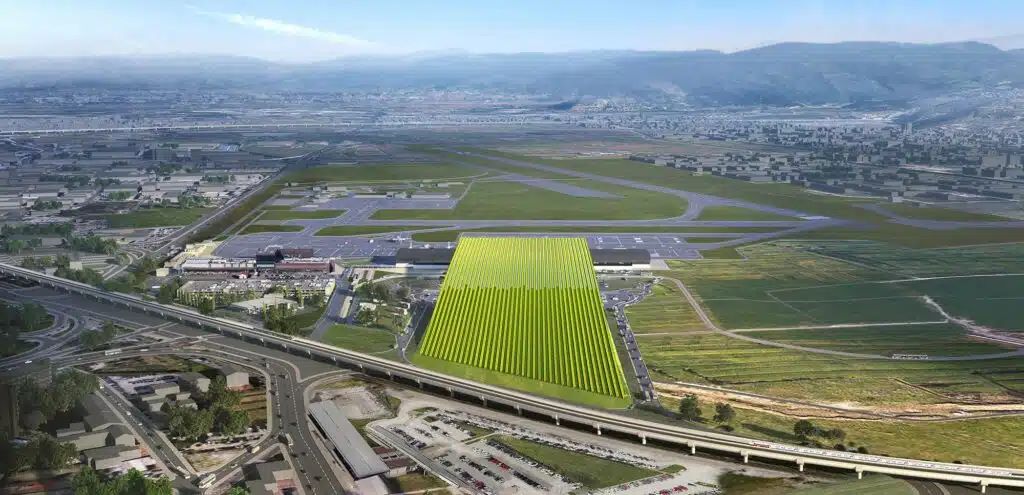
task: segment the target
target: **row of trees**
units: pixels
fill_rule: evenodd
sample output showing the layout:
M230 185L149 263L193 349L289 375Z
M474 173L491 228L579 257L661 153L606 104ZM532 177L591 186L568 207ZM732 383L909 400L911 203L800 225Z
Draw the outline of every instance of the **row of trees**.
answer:
M5 477L22 469L29 468L50 470L64 468L76 457L77 453L74 445L70 443L63 443L51 435L40 432L32 432L29 436L27 443L17 444L12 442L4 435L0 435L0 470Z
M49 421L58 414L69 410L81 401L84 397L98 389L99 382L96 376L71 369L67 369L55 375L48 386L41 386L33 380L27 378L18 383L19 408L22 413L22 424L28 429L37 429L40 424L28 424L28 418L26 414L33 411L39 411L42 415L42 422Z
M36 200L30 209L37 210L47 210L58 209L62 207L63 205L61 201L53 200Z
M8 237L14 235L56 235L66 237L71 234L73 227L70 223L45 223L43 224L7 224L0 227L0 236Z
M103 254L114 254L117 250L118 246L116 241L112 239L106 239L102 237L93 235L79 237L71 236L65 238L65 244L73 250Z
M165 477L154 479L147 478L136 469L132 469L125 473L107 480L103 479L98 472L89 467L85 467L73 477L71 484L75 495L172 495L174 491L170 480Z
M235 435L243 432L249 427L250 421L247 412L237 410L242 396L239 392L227 389L225 377L219 376L212 381L207 392L197 397L198 409L193 409L186 407L165 405L164 411L167 415L167 427L172 437L191 443L196 441L212 433L227 435Z
M831 441L843 441L846 436L845 431L839 428L824 429L807 420L803 419L796 422L793 429L795 435L803 439L819 438Z
M0 302L0 356L6 356L16 354L24 344L20 344L20 333L43 329L53 320L41 305L34 303L27 303L20 305Z
M30 238L26 239L18 238L8 238L0 238L0 252L14 254L18 254L29 249L41 247L42 243L42 240L38 238Z
M300 333L300 328L298 323L293 317L295 314L295 309L286 305L282 304L280 305L269 305L263 308L263 316L264 326L270 330L290 335L296 335Z
M682 418L691 421L703 421L703 412L698 397L692 394L689 394L680 400L679 413ZM734 408L728 403L719 402L715 404L715 414L711 421L728 426L735 418L736 414Z
M794 434L802 440L820 443L819 440L831 442L838 442L834 448L841 450L847 450L843 442L846 437L846 432L840 428L823 428L806 419L802 419L795 422L793 429ZM703 421L701 404L696 395L689 394L680 400L679 413L682 418L691 421ZM724 425L729 425L736 417L735 409L729 404L720 402L715 404L715 414L711 421ZM866 454L867 449L862 446L856 450Z
M59 255L55 257L48 256L34 257L31 256L23 258L21 262L21 267L29 269L36 270L53 267L62 267L67 268L70 264L70 258L66 255Z
M103 324L101 328L97 330L87 331L82 332L79 336L79 343L85 350L95 350L107 344L117 337L120 330L113 322L108 321Z

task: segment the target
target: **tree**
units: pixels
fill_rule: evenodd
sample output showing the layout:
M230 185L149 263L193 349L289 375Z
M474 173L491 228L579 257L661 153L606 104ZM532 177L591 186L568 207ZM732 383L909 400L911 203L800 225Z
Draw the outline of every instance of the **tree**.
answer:
M732 422L735 417L735 411L729 403L715 403L715 415L713 419L715 422L727 424Z
M104 482L95 470L86 465L72 480L72 485L75 495L172 495L173 491L170 480L165 477L154 479L147 478L136 469L132 469L128 472Z
M249 427L250 421L248 415L245 411L237 411L219 407L216 411L216 418L214 424L214 430L226 435L236 435L244 432Z
M701 421L702 415L698 398L694 394L689 394L680 401L679 412L683 419L691 421Z
M408 298L410 294L410 290L406 285L402 285L397 289L396 294L399 299L404 300Z
M210 298L202 298L199 302L197 307L200 313L208 315L214 312L215 306L214 301Z
M34 468L51 470L62 468L68 465L73 458L77 455L77 451L74 445L70 443L61 443L53 436L46 434L36 434L30 442L27 448L34 451L36 457L32 463Z
M845 439L846 435L845 431L839 428L831 428L820 433L824 438L835 441L841 441Z
M242 487L234 486L229 489L226 493L226 495L250 495L250 492L246 489Z
M809 420L802 419L797 421L794 425L793 430L796 435L804 438L812 436L816 434L818 430L816 426Z

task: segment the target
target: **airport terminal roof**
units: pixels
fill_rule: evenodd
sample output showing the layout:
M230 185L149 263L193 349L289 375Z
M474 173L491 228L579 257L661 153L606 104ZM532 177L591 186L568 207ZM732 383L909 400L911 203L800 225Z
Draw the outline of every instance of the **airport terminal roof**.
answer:
M450 265L455 250L448 248L399 248L396 254L396 263L400 264L423 265ZM606 249L589 249L594 265L619 265L650 264L651 260L650 252L645 249L629 249L610 248Z
M384 473L389 470L387 466L368 444L333 401L321 401L310 404L309 411L316 423L332 443L349 468L354 478L360 479Z
M591 249L590 252L594 265L621 265L644 264L650 264L651 260L651 256L649 251L645 249L624 249L613 248L609 249Z
M455 252L454 248L398 248L396 255L396 263L427 265L449 265Z

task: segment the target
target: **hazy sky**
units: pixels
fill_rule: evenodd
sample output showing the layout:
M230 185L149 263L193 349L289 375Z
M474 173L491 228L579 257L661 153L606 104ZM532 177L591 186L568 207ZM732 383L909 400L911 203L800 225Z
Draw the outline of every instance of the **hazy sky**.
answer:
M283 61L309 61L350 55L451 50L475 52L566 51L598 49L675 50L710 49L733 51L780 41L835 42L849 40L932 42L1011 37L1024 33L1024 0L706 0L642 0L620 1L586 0L195 0L191 2L160 0L0 0L0 57L194 53L244 55Z

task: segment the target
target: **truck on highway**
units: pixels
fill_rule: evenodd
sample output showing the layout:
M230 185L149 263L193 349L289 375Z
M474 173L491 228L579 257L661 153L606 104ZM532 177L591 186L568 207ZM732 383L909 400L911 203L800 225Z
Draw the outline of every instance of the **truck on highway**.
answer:
M279 435L279 440L284 443L289 447L294 445L293 439L289 433L281 433L283 434Z
M104 355L108 356L120 354L123 351L119 348L117 349L111 349L104 351Z

